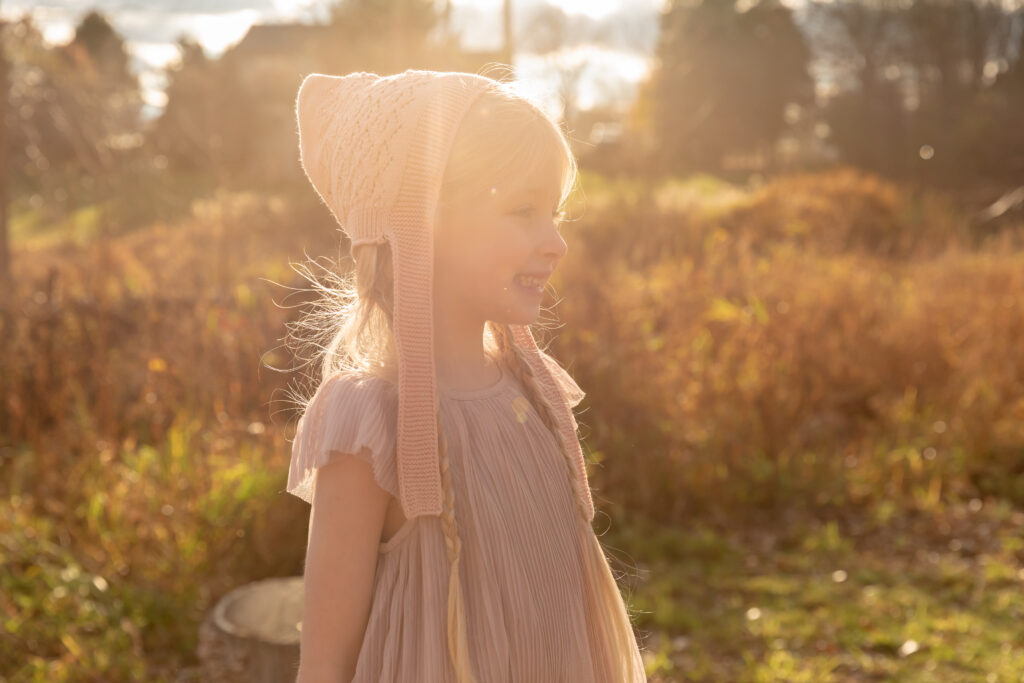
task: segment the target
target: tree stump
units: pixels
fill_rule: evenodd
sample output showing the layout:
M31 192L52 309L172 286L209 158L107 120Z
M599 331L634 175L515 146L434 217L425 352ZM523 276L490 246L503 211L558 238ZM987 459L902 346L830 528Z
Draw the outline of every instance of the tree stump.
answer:
M223 596L205 618L199 630L198 651L202 680L221 683L295 683L298 669L303 597L303 580L302 576L269 579L245 585Z

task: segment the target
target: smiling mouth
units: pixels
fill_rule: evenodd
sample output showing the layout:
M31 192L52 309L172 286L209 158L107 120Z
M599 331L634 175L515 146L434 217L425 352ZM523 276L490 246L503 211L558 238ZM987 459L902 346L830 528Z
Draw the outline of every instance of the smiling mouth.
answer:
M513 280L513 282L519 290L534 296L538 296L542 294L544 285L546 282L543 278L518 275Z
M551 271L537 271L533 272L521 272L515 274L514 279L527 286L536 285L543 287L546 283L551 274Z

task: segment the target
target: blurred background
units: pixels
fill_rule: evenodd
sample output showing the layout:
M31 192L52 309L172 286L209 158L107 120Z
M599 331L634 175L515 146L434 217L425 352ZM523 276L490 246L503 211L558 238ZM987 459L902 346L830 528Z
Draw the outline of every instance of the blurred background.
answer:
M629 603L652 681L1017 681L1024 666L1024 66L1024 5L1018 0L549 0L0 1L0 537L0 679L15 681L199 680L196 629L213 604L230 590L261 578L301 574L309 506L283 493L296 414L289 393L308 384L283 335L314 295L289 262L348 255L337 226L301 172L293 107L298 85L307 73L396 72L411 68L478 72L496 64L565 126L583 170L564 233L570 247L544 303L562 327L541 334L587 393L578 417L598 510L595 524Z

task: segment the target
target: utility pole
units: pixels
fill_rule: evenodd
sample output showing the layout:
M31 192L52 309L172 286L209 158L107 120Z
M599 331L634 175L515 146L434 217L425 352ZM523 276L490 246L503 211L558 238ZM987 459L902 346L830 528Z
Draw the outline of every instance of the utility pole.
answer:
M443 26L443 32L445 43L451 38L451 4L450 0L443 0L442 4L442 8L440 11L441 22Z
M512 17L512 5L511 0L503 0L503 7L504 48L503 60L506 65L513 66L513 62L515 53L514 36Z

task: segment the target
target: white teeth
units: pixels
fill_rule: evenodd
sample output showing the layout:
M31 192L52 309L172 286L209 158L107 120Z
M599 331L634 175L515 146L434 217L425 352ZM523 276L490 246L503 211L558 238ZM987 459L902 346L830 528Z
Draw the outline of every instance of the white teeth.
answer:
M526 286L533 287L538 287L542 286L543 282L542 280L538 278L519 275L515 278L518 282Z

